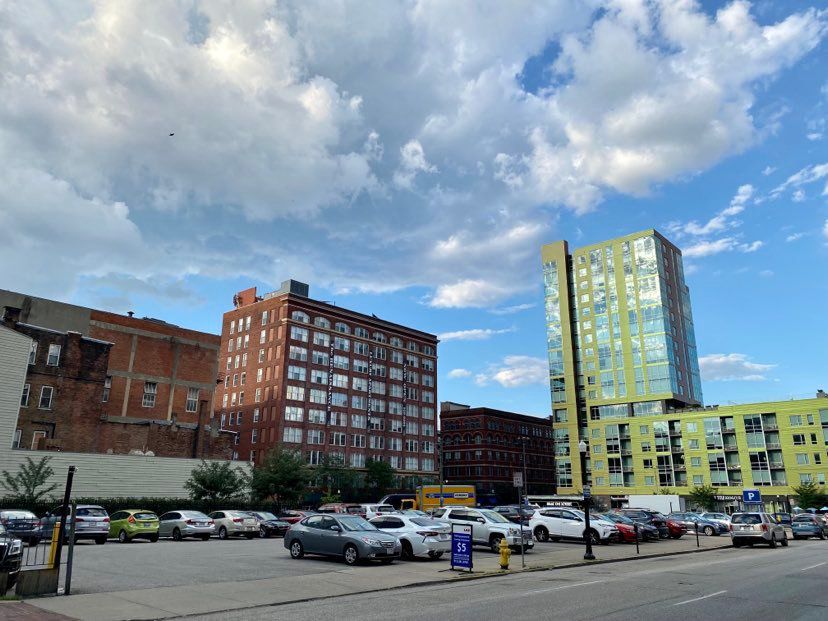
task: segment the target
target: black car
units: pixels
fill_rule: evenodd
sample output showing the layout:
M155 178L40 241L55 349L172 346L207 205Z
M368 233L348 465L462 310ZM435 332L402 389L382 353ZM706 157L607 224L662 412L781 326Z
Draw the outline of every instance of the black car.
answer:
M505 506L496 506L492 509L502 515L511 521L517 523L523 522L525 525L529 521L534 514L534 509L530 507L526 506L521 507L517 505L507 505Z
M271 512L251 511L250 514L258 521L259 527L260 537L264 538L268 538L272 536L284 536L290 526L290 523L280 520Z
M22 541L10 535L2 525L0 525L0 573L8 574L8 578L6 582L6 588L10 589L15 585L21 567L22 557Z
M42 539L41 523L38 517L34 513L24 510L2 510L0 513L0 524L5 527L6 531L11 535L18 538L32 546L36 546Z
M669 538L669 530L666 521L666 517L660 513L649 509L639 508L621 508L616 512L642 524L647 524L653 526L658 529L660 538Z

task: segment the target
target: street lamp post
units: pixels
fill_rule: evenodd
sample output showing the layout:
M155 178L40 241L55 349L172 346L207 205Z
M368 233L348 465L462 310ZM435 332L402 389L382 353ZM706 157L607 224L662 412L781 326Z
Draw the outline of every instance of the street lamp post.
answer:
M590 532L590 512L591 492L590 488L587 484L586 465L586 460L588 448L585 441L581 440L578 446L580 455L580 459L582 482L584 503L585 523L584 539L586 547L584 557L585 560L594 560L595 558L592 549L592 538Z
M444 506L444 467L443 444L442 434L437 438L438 446L439 468L439 475L440 479L439 482L440 487L439 494L440 492L439 506L442 507Z

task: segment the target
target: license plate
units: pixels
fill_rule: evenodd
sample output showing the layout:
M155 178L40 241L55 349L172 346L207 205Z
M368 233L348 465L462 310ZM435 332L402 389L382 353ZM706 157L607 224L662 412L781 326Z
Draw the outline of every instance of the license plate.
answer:
M152 527L152 524L148 522L144 522L146 523L143 523L143 527L148 528Z

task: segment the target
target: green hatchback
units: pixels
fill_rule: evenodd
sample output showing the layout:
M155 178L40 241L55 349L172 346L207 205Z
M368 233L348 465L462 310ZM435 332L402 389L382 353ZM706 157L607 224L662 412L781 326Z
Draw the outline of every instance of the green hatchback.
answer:
M152 542L158 541L159 521L156 514L147 510L120 510L110 516L110 527L109 534L111 538L117 537L120 543L128 543L135 539L146 539Z

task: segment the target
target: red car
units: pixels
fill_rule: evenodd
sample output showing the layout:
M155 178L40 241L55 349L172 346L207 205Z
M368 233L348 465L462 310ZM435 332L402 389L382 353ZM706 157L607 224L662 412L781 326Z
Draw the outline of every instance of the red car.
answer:
M297 523L303 519L311 515L313 515L317 512L312 511L300 510L302 511L294 510L287 510L278 515L278 519L287 523L292 524Z
M687 531L686 527L680 523L676 521L671 519L667 519L666 522L669 533L669 537L674 539L678 539L688 532Z
M597 515L596 517L612 522L617 529L620 537L621 542L628 543L636 543L636 535L633 521L621 516L613 514L605 514L603 515ZM643 541L643 533L639 531L638 538L639 541Z

